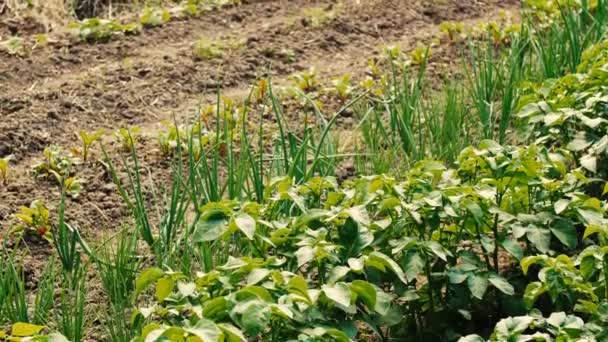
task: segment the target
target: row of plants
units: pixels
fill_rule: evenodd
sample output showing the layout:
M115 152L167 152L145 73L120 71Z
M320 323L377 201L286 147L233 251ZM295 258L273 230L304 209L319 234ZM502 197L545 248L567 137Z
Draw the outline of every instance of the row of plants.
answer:
M525 25L507 49L496 52L496 45L471 45L466 56L468 92L458 93L458 84L447 87L438 107L432 106L433 93L423 85L428 48L418 64L402 63L400 54L388 52L386 75L370 76L376 84L368 89L351 86L348 79L335 80L336 95L345 94L342 108L327 117L316 104L314 93L322 89L307 74L294 77L296 91L316 125L294 128L268 80L262 80L242 107L218 97L217 106L185 128L170 123L158 139L163 154L173 157L169 184L149 181L142 174L135 147L136 129L119 130L122 154L112 157L102 144L102 160L132 216L132 223L91 249L64 219L62 201L56 225L39 203L20 213L24 228L44 227L57 259L50 261L34 294L27 292L19 245L3 249L0 283L0 324L12 325L11 340L28 334L37 340L60 340L59 335L43 335L52 327L71 341L83 341L92 320L102 321L104 341L234 341L458 340L468 341L543 340L604 340L606 336L606 245L608 230L606 179L601 166L606 151L593 148L605 136L603 82L606 62L602 46L603 14L594 10L594 19L569 22L569 12L550 30ZM362 149L351 154L338 152L331 130L337 119L350 109L359 117ZM361 174L370 163L394 175L358 176L340 183L334 176L340 160L362 161ZM104 291L103 309L93 314L86 304L87 270L94 270ZM530 145L510 146L512 117L534 127ZM65 158L49 157L52 172L46 172L63 186L70 172L61 171ZM86 161L98 134L85 134L80 154ZM471 141L486 138L471 148L458 132L472 128ZM584 131L586 147L578 149L567 148ZM571 39L559 47L551 39L571 34L584 40ZM258 113L255 136L245 124ZM434 129L432 112L445 119ZM127 180L118 178L118 167L126 169ZM272 129L263 124L270 112ZM435 132L445 132L445 146ZM451 148L434 150L434 145Z

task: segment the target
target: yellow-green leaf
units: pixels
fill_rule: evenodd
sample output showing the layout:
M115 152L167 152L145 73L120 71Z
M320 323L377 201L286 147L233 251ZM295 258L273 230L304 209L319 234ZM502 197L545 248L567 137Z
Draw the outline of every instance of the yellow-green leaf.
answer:
M27 337L32 336L38 334L43 328L44 330L44 326L30 324L26 323L19 322L14 324L13 325L11 329L11 333L13 336L20 337Z

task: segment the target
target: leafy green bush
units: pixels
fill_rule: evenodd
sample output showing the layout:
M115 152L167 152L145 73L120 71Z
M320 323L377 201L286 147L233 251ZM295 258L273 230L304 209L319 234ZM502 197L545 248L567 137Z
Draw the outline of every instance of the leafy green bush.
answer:
M141 306L137 314L139 323L144 324L141 339L182 334L215 340L233 338L237 340L354 340L359 334L372 333L381 338L413 336L441 339L476 326L474 316L485 310L501 310L502 301L511 300L514 312L525 312L530 294L506 278L518 260L525 264L538 259L537 253L551 254L576 250L585 227L606 225L606 213L597 200L579 193L586 180L581 170L569 171L567 158L539 147L503 147L492 141L483 141L478 148L466 148L460 155L457 169L450 169L435 160L416 163L402 182L387 176L371 176L348 181L339 186L334 178L314 178L300 185L287 178L277 178L266 186L264 204L229 201L207 204L201 208L188 242L207 250L204 273L184 273L153 268L142 272L135 288L144 303L149 303L146 289L154 284L154 304ZM437 326L431 318L455 316L466 319L462 325ZM509 263L499 263L499 257L511 256ZM603 294L594 296L596 304L607 297ZM527 266L519 277L526 277Z
M566 150L574 154L579 165L594 175L606 180L608 167L607 155L608 151L608 91L605 85L608 80L608 61L604 49L608 43L605 41L597 45L591 47L583 53L582 62L579 66L578 73L567 75L555 80L548 80L540 84L533 84L530 88L529 93L521 98L519 105L520 110L517 116L523 134L536 142L553 148Z

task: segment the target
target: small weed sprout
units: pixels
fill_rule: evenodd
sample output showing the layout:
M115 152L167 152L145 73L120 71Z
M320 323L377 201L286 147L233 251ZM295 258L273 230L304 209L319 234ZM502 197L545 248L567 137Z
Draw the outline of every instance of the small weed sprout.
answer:
M425 63L427 59L431 57L432 53L430 45L428 46L423 45L419 44L414 50L409 53L408 54L408 55L411 59L411 63L415 65L421 65Z
M48 45L49 44L49 40L48 35L44 34L36 34L34 37L35 41L34 46L33 44L32 49L35 49L40 47L44 47Z
M205 38L201 38L195 43L194 52L196 58L202 60L208 60L223 57L223 52L219 45L215 42Z
M121 128L115 131L115 136L118 141L121 145L123 152L131 152L133 149L140 131L139 127L132 127L130 128Z
M102 137L105 132L102 128L93 132L87 133L86 131L82 130L79 131L79 136L81 139L82 145L82 149L81 153L84 162L86 162L89 156L90 150L92 145Z
M0 47L2 45L9 55L14 55L21 56L25 55L25 48L23 43L23 39L19 37L12 37L7 40L2 42L0 42Z
M61 183L64 178L70 175L71 167L78 160L64 153L61 149L56 146L46 147L43 152L44 160L38 163L33 166L34 174L37 177L43 176L46 177L52 176L56 179L58 183Z
M338 17L342 7L338 5L327 9L320 7L311 8L306 10L304 14L305 14L305 21L310 24L314 28L322 26L327 23Z
M51 234L51 226L49 218L49 211L44 204L43 200L34 200L29 207L21 207L20 212L14 216L20 223L11 229L11 233L21 233L28 230L34 232L38 235L50 241L52 237Z
M340 77L337 77L332 80L333 87L330 89L334 92L343 100L347 99L351 94L354 88L352 84L352 76L347 74Z
M293 82L293 86L303 92L310 92L316 90L319 86L319 82L317 78L317 70L313 67L307 71L296 74L290 77Z
M455 41L458 36L458 35L462 34L464 30L464 26L463 23L459 22L442 22L439 26L440 31L448 35L450 41Z
M77 198L82 190L83 189L82 180L78 178L72 177L68 177L63 183L63 187L66 194L73 198Z
M0 179L2 180L2 184L7 185L10 175L10 167L9 163L10 157L0 158Z

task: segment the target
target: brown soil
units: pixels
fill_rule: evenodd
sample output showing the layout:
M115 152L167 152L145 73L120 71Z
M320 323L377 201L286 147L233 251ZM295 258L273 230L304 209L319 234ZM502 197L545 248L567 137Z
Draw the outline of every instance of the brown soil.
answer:
M4 234L14 223L14 214L35 199L44 199L52 211L58 206L59 190L51 180L33 178L30 167L42 157L43 148L53 144L61 146L66 150L79 145L76 131L106 128L109 152L116 151L110 132L117 128L136 125L142 128L143 136L138 146L142 167L149 169L168 169L166 162L156 152L155 132L163 119L186 118L199 103L212 102L219 87L226 94L236 97L245 95L256 78L269 74L275 83L285 84L289 75L315 66L323 80L346 73L356 77L364 74L366 61L379 56L378 45L399 44L407 52L420 42L428 42L439 34L438 25L444 21L486 22L502 9L516 10L518 1L488 0L429 1L425 0L345 0L337 17L315 28L306 17L307 9L319 7L330 11L338 2L330 0L291 0L287 1L246 1L243 5L223 9L195 18L172 21L159 28L143 30L140 35L120 37L106 44L85 44L65 35L53 35L50 45L33 51L24 58L0 53L0 157L12 155L12 178L7 186L0 185L0 234ZM97 162L78 166L77 175L86 181L85 189L77 199L68 201L67 219L81 229L86 237L118 228L128 214L103 168ZM193 44L200 38L241 41L244 45L212 60L197 60L193 55ZM457 48L445 42L431 61L431 71L440 78L444 70L440 65L456 63ZM36 25L14 29L21 34L36 34ZM295 61L290 61L281 51L295 52Z

